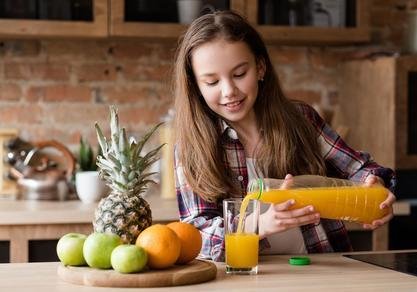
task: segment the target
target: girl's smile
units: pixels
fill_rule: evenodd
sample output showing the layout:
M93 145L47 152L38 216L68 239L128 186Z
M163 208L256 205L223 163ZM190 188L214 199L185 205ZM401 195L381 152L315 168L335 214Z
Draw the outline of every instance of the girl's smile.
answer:
M235 101L226 103L224 105L229 112L236 112L240 110L243 106L244 99L243 99Z

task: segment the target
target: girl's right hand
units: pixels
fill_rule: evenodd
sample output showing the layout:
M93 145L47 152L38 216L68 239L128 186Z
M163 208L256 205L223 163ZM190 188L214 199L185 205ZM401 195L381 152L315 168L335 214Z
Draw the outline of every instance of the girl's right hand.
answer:
M291 206L295 205L295 200L289 200L282 203L276 204L271 204L268 210L260 216L259 229L259 234L261 239L269 235L276 233L285 231L292 228L314 223L318 223L320 220L320 214L314 211L314 206L308 206L301 208L289 210ZM284 183L280 189L288 189L292 182L293 177L287 173Z

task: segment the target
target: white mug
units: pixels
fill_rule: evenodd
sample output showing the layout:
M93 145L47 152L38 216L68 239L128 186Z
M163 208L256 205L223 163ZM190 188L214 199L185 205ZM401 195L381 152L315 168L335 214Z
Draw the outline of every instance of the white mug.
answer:
M97 171L87 171L83 172L76 172L76 188L77 194L80 200L85 203L93 203L99 201L109 190L105 183L99 176Z

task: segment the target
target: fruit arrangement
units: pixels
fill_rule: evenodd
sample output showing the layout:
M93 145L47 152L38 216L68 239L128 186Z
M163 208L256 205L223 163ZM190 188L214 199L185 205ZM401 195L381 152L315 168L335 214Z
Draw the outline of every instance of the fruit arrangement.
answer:
M146 266L150 269L166 269L171 267L175 264L186 264L196 258L200 251L202 243L201 234L193 225L183 222L174 222L166 225L156 224L148 227L139 234L135 244L128 244L124 243L119 235L110 233L99 233L95 232L88 235L77 233L69 233L61 237L57 245L57 254L60 260L64 265L75 266L83 266L87 265L93 268L102 269L108 269L112 268L118 272L123 273L134 273L143 271Z
M174 222L167 225L158 224L152 225L151 210L148 203L142 198L142 194L146 189L148 184L154 182L149 178L153 173L146 172L149 166L157 160L157 155L163 144L143 155L142 150L145 144L160 125L154 127L137 142L132 138L128 141L125 129L120 127L117 109L111 106L110 111L110 124L111 138L107 140L99 126L95 125L101 153L97 158L97 164L100 176L112 190L110 194L100 201L95 211L95 218L93 222L94 232L88 236L77 233L71 233L64 235L57 243L57 253L60 260L64 265L78 266L87 265L93 268L102 269L112 268L121 273L129 273L140 272L147 266L151 269L166 269L175 264L185 264L193 260L199 254L202 244L201 234L193 225L182 222Z

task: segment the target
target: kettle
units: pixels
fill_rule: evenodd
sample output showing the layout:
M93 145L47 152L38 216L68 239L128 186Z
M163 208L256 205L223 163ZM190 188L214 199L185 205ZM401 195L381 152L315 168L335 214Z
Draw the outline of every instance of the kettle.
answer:
M10 168L10 172L11 176L17 179L18 191L18 199L41 200L65 200L69 192L69 181L71 180L75 167L75 160L72 154L66 146L54 140L35 142L33 147L27 154L23 161L22 160L16 161L14 165ZM55 148L63 155L65 164L65 169L59 169L56 162L44 155L41 156L37 155L43 148ZM34 161L34 156L38 156L36 163Z

